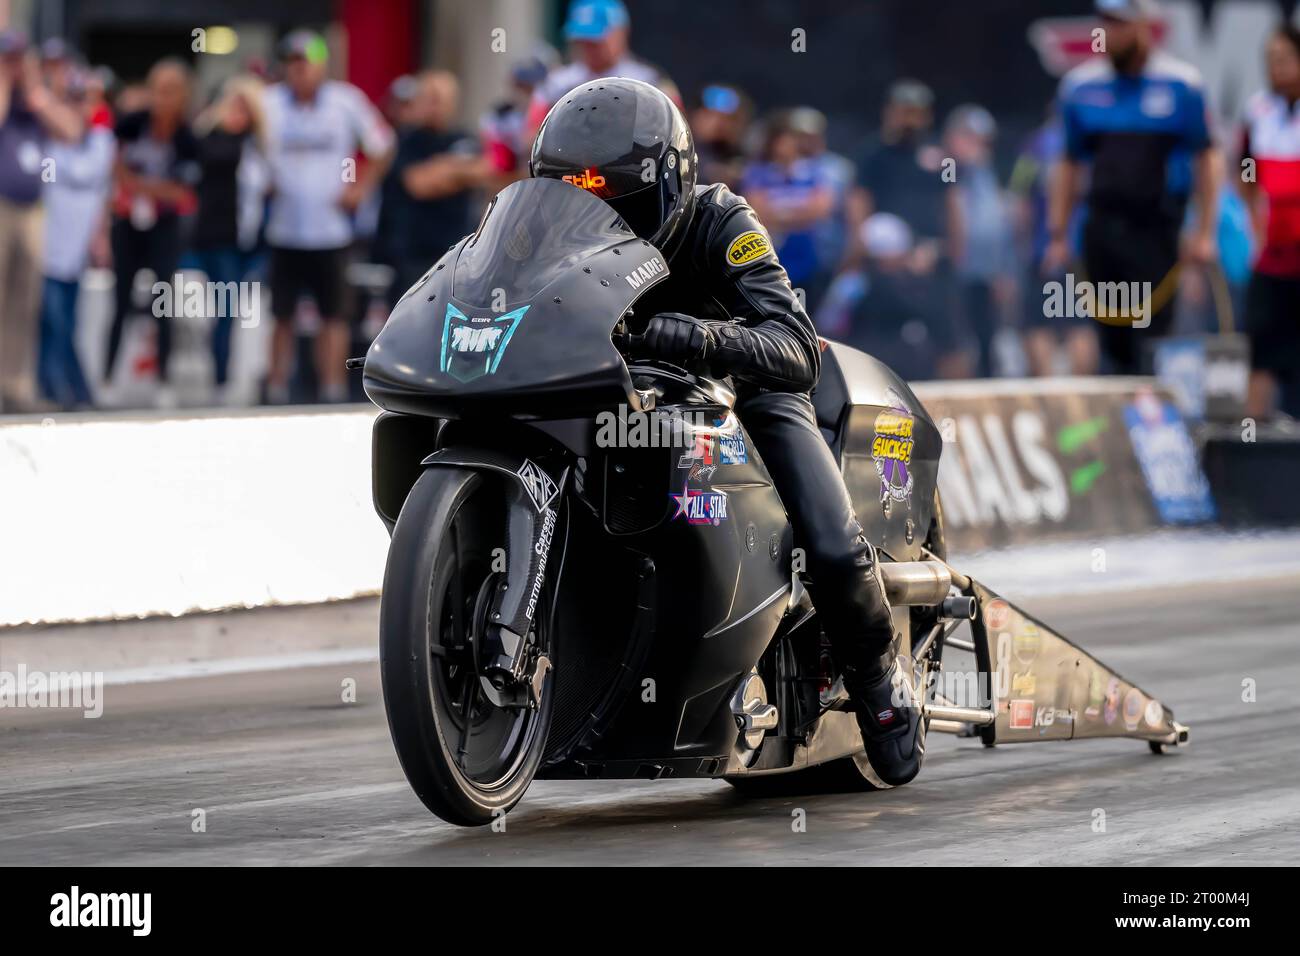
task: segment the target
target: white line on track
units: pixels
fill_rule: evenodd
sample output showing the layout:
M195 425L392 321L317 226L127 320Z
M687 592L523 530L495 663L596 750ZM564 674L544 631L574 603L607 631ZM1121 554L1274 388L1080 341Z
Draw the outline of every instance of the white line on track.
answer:
M104 672L104 684L134 684L279 670L357 663L370 663L378 660L378 647L327 650L261 657L249 657L183 662L109 671Z

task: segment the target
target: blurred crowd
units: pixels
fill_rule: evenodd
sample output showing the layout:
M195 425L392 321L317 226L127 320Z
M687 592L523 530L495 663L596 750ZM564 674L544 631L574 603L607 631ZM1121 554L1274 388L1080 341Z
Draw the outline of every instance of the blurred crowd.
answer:
M1039 128L1022 143L1001 144L997 118L973 102L940 113L924 78L899 78L886 91L875 136L849 156L828 148L828 119L812 105L758 111L744 88L720 81L682 95L668 75L631 52L629 15L620 0L573 0L564 27L568 59L544 46L514 65L501 100L471 127L461 125L457 77L439 69L397 79L379 104L330 74L330 50L321 34L296 29L282 40L275 65L247 70L201 98L184 60L163 60L139 82L122 82L55 39L34 49L14 30L0 34L0 353L0 412L124 404L116 386L124 376L153 376L158 405L170 405L174 323L201 319L215 401L341 401L357 397L343 370L346 356L360 353L397 297L474 224L486 198L527 172L528 149L542 117L562 92L597 76L620 74L660 85L684 107L695 135L702 182L725 182L754 205L820 332L871 352L910 379L1144 371L1151 357L1099 316L1047 309L1045 284L1071 277L1152 282L1150 337L1244 326L1257 342L1251 405L1258 415L1289 407L1300 358L1300 36L1281 28L1265 50L1271 87L1253 98L1238 130L1212 130L1195 71L1152 47L1150 0L1098 0L1110 47L1068 75ZM77 346L79 286L90 267L113 271L112 315L98 367L88 367ZM233 398L228 388L236 332L259 323L264 301L271 328L252 397ZM164 308L146 280L168 282L180 272L251 295L201 303L196 318L179 286ZM120 370L124 332L138 321L150 327L149 348Z

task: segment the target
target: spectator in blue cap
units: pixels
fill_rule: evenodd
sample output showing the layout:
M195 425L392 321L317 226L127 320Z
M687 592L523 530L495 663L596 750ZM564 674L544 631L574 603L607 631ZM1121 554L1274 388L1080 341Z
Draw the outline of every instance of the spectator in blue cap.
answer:
M628 42L630 19L622 0L572 0L564 27L564 34L570 45L572 62L554 70L535 90L528 114L529 133L535 133L550 108L566 93L580 85L602 77L616 77L640 80L657 86L670 96L680 108L682 104L677 88L659 69L640 60L630 53Z
M621 0L576 0L570 7L564 30L567 40L591 42L606 40L614 30L626 30L629 24L628 12Z

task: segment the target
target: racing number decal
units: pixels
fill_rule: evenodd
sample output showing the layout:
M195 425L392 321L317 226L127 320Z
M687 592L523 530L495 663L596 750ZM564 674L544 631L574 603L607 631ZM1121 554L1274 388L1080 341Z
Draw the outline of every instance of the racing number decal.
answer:
M1012 636L1008 631L1000 631L996 637L995 693L995 709L997 701L1006 700L1009 696L1010 688L1009 683Z

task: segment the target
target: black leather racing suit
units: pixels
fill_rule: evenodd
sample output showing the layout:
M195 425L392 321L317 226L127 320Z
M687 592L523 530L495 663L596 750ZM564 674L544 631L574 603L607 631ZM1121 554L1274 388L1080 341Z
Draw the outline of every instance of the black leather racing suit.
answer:
M758 450L793 523L796 547L804 549L812 582L813 597L835 657L848 678L871 678L887 668L893 657L893 631L887 606L873 570L874 552L863 534L835 459L818 428L809 394L820 373L820 349L813 323L801 305L752 207L722 184L697 186L694 212L670 258L670 275L636 304L637 315L647 318L659 312L680 312L702 319L737 319L737 324L716 327L720 344L712 364L732 375L737 391L737 413Z

